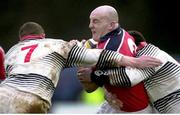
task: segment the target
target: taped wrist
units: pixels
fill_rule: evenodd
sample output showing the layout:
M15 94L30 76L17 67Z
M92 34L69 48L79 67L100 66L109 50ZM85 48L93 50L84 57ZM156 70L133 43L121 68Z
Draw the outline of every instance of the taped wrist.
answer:
M96 71L92 71L91 76L91 81L95 83L97 83L95 84L101 87L106 83L109 83L109 79L107 71L99 70L94 70Z
M105 50L103 50L100 55L98 62L97 61L96 67L99 68L103 69L109 67L113 67L118 66L117 63L118 61L119 63L122 57L122 55L116 52ZM115 61L116 59L116 63Z

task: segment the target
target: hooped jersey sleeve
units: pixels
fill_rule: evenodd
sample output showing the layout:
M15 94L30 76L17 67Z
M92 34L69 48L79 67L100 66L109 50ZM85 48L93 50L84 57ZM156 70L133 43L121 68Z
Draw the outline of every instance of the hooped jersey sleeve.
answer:
M137 56L145 55L154 57L160 59L163 63L162 65L154 68L148 68L140 69L128 67L122 67L105 70L104 70L107 74L109 76L109 80L110 84L114 86L127 87L131 87L141 82L142 81L146 80L151 77L157 76L161 71L164 71L164 67L165 68L170 68L170 65L167 67L168 63L172 63L174 68L176 68L176 66L179 66L178 62L175 60L170 56L166 53L153 45L150 44L148 45L137 53ZM170 71L173 73L173 72L172 68L171 70L167 70ZM160 58L163 57L165 58Z

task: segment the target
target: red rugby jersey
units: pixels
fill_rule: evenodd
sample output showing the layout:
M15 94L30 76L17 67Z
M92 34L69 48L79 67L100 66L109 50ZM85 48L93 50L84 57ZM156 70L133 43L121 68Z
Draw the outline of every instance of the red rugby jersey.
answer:
M137 85L133 87L126 88L118 87L113 86L109 84L105 84L105 88L110 92L114 94L116 94L117 98L123 102L123 107L121 108L120 109L127 112L133 112L141 110L147 107L148 105L148 98L143 82L142 82ZM124 29L120 28L117 29L109 33L102 37L101 36L101 40L98 44L97 48L102 49L104 49L116 51L128 56L134 56L135 54L136 46L134 42L134 38L127 33Z

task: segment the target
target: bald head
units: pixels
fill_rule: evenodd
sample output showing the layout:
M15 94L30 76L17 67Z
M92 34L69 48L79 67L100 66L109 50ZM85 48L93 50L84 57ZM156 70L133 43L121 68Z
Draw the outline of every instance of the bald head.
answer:
M118 28L119 27L118 18L118 14L116 10L113 7L106 5L102 6L100 6L93 10L90 15L90 22L89 27L91 30L92 34L92 38L96 41L100 41L100 38L110 32Z
M90 13L93 14L100 14L100 15L105 17L111 21L119 22L117 21L119 21L118 14L116 10L116 9L111 6L105 5L101 6L100 6L95 9Z

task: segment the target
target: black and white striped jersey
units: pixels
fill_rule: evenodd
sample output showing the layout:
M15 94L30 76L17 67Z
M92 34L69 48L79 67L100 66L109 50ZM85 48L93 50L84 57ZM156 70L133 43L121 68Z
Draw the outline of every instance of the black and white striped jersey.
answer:
M161 50L153 45L149 44L138 53L137 56L145 55L155 57L159 59L163 62L163 65L160 66L153 69L146 69L145 72L141 73L147 78L144 82L145 84L145 86L153 102L159 99L160 98L165 96L179 89L180 89L180 64L171 56L165 52Z
M111 64L116 63L112 61L115 60L121 60L121 55L117 53L110 52L97 49L92 50L78 47L78 46L73 44L73 43L55 39L36 39L32 40L27 40L19 43L15 45L6 53L5 58L5 63L7 75L7 79L1 83L17 88L22 91L29 92L37 95L51 103L51 98L53 94L54 90L57 85L59 78L60 73L61 71L64 67L81 66L92 66L97 64L97 66L103 66L104 61L105 62Z
M20 42L11 48L6 54L5 58L5 62L6 70L8 77L3 83L11 86L23 91L30 92L37 95L46 100L50 102L52 96L59 79L60 72L63 68L65 66L67 55L64 48L67 47L68 43L62 40L48 39L38 39L34 40L28 40L21 42Z
M167 112L171 109L165 106L171 103L167 103L167 99L163 100L166 96L175 92L180 89L180 64L171 56L157 47L151 44L149 44L146 46L137 53L137 57L144 55L149 56L151 56L160 59L163 63L162 65L154 68L136 69L137 68L125 67L112 69L108 70L109 77L111 85L120 86L122 87L133 86L137 84L142 81L144 81L145 86L151 102L152 102L160 112L165 113ZM162 110L158 109L157 107L161 107ZM158 103L159 100L161 100L161 103Z

